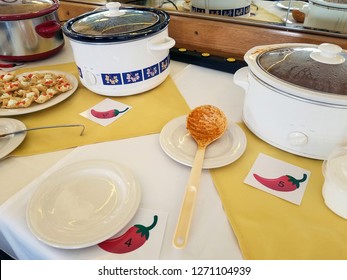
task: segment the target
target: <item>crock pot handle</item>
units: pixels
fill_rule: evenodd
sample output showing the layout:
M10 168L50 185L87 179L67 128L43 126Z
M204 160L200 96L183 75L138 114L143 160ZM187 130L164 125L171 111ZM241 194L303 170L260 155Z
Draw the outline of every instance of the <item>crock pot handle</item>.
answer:
M233 77L233 80L235 84L243 88L246 92L249 86L248 76L249 72L249 67L244 67L236 71Z
M340 46L333 44L327 43L323 43L318 46L318 53L317 51L313 51L310 55L311 58L316 61L326 64L333 64L333 65L337 64L341 64L345 62L345 58L341 55L339 54L342 52L342 48Z
M166 37L164 42L154 42L149 44L149 49L152 51L159 51L168 50L172 48L175 44L176 43L175 40L169 37Z
M51 21L47 21L40 24L35 27L35 30L41 37L46 38L53 38L57 32L61 30L61 26L58 22L54 20L49 20Z

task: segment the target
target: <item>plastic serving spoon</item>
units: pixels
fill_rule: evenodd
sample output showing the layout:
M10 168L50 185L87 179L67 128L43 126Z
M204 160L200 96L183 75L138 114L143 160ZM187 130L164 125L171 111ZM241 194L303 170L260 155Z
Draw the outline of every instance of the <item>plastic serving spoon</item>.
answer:
M180 213L173 240L174 247L181 249L185 247L187 242L197 194L199 187L202 168L205 152L208 145L222 136L227 128L227 119L223 112L218 108L211 105L204 105L198 107L191 111L187 118L187 128L191 136L197 142L198 148L193 163L189 179L186 187L185 194Z

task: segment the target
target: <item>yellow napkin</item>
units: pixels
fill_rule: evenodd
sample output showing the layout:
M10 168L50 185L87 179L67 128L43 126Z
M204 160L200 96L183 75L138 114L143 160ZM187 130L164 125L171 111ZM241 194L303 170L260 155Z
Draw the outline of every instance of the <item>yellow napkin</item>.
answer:
M244 155L237 161L228 166L210 171L215 185L218 191L230 223L237 237L244 259L347 259L347 221L333 213L324 203L322 195L323 176L321 171L322 161L300 157L280 150L269 145L258 138L248 130L244 124L240 124L247 136L248 145ZM311 171L311 175L302 202L300 206L291 203L247 185L243 182L260 152Z
M80 82L78 88L74 94L64 101L50 108L37 112L13 117L23 122L29 128L41 126L60 124L85 124L85 131L83 136L79 136L81 130L80 127L72 128L47 129L28 132L24 142L10 155L15 156L21 156L49 152L94 143L151 134L158 133L167 122L176 117L187 114L190 110L187 104L170 77L168 77L161 85L147 92L132 96L118 97L107 97L96 94L88 90ZM126 104L132 106L131 110L108 126L104 127L90 120L79 115L82 112L97 104L106 98L110 98ZM22 69L17 72L26 72L36 70L54 70L68 72L78 77L77 68L74 63L56 65Z
M278 16L266 10L266 9L256 5L252 4L251 7L251 15L249 18L249 19L259 21L275 23L283 23L283 20Z

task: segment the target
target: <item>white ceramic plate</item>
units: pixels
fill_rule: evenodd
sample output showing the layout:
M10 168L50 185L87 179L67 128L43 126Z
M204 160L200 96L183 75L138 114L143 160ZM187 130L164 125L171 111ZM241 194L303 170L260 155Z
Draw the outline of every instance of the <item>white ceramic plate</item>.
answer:
M49 72L50 73L61 74L65 76L69 81L73 87L72 89L66 92L60 94L56 96L50 100L44 103L40 104L33 104L30 106L26 108L8 109L0 108L0 116L10 116L26 114L43 110L58 104L66 99L72 95L76 90L78 86L78 81L74 75L65 72L59 71L45 70L41 70L43 71L35 71L31 72L23 73L18 76L21 76L26 75L30 73L45 73Z
M27 220L29 228L36 237L43 242L54 247L68 249L74 249L88 247L99 243L111 237L124 228L136 213L141 199L141 191L137 180L129 170L112 162L100 160L73 163L61 168L46 178L39 186L33 195L27 209Z
M173 159L187 166L192 166L197 148L197 144L191 136L186 128L186 116L181 116L171 121L165 125L160 134L160 145L166 154ZM237 160L244 152L246 147L247 141L246 137L242 129L236 124L230 121L229 121L227 130L222 137L209 145L206 150L203 166L204 169L208 169L215 168L227 165Z
M6 156L19 146L25 138L26 134L26 132L25 132L14 135L10 135L5 137L0 137L0 159L5 157ZM20 121L15 119L7 118L0 118L0 134L2 134L7 133L19 130L26 129L26 126Z
M297 9L301 9L306 6L308 6L308 3L303 1L291 1L291 4L290 1L280 1L278 2L277 2L276 6L282 9L288 10L288 9L290 5L290 10Z

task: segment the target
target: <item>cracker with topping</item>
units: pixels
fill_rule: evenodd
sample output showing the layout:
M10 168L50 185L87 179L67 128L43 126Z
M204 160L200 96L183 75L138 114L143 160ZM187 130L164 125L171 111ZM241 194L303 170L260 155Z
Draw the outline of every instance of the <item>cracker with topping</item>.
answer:
M8 73L0 75L0 107L4 109L25 108L33 105L37 103L43 104L57 95L68 91L73 88L67 78L61 74L46 72L34 72L23 75L16 75L12 73Z

